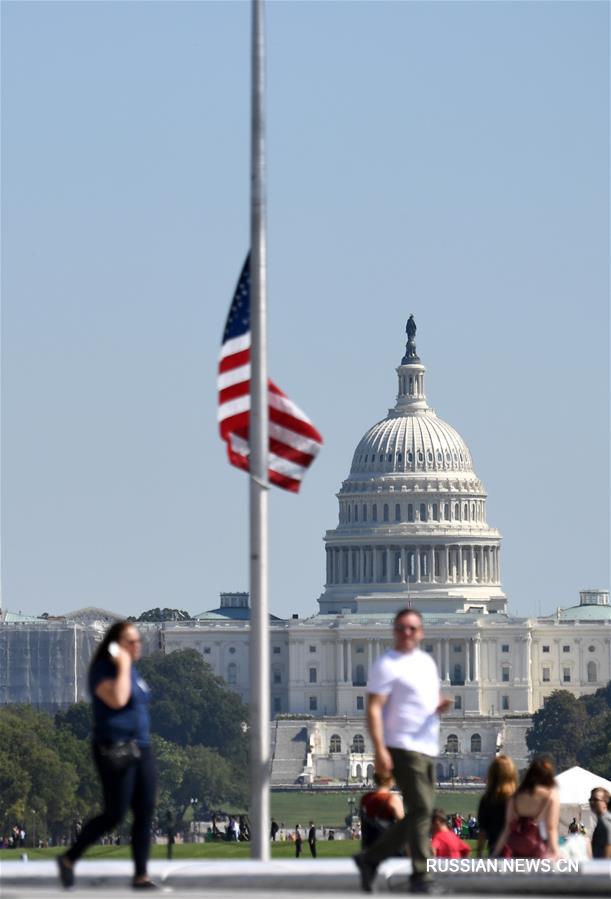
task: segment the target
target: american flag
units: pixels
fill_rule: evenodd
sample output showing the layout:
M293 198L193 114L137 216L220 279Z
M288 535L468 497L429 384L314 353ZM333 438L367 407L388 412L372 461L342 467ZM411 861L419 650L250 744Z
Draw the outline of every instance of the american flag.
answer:
M224 330L218 369L219 410L218 415L221 437L226 443L230 463L245 470L249 470L250 379L251 375L250 356L251 339L250 320L250 256L247 257L237 285ZM315 458L323 441L322 437L310 420L270 379L268 385L269 433L269 452L268 473L269 481L290 492L298 492L305 472Z

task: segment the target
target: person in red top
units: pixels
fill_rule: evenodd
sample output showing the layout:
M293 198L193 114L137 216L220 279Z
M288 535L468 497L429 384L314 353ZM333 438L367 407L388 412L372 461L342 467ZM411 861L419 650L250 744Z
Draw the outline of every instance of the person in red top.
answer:
M435 809L432 818L432 848L436 857L455 859L465 858L470 855L471 850L469 846L448 827L445 813L440 809Z

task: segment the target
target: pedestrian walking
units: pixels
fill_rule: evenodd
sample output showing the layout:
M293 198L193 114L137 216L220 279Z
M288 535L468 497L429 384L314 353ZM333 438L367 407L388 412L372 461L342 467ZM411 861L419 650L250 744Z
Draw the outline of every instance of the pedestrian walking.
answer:
M597 818L597 823L592 835L592 854L593 858L611 859L611 812L609 808L611 799L611 795L606 789L599 787L592 790L589 800L591 809Z
M479 829L477 847L477 858L483 857L484 846L487 846L489 854L493 852L499 837L504 828L508 801L517 789L518 777L516 767L512 759L505 755L497 755L489 766L487 774L487 784L486 789L479 802L477 817Z
M308 843L311 855L313 858L317 858L317 848L316 829L313 821L309 821L308 839Z
M298 858L301 856L303 839L302 837L300 825L296 824L294 839L295 841L295 857Z
M439 678L434 660L419 648L424 635L422 616L416 609L404 608L397 613L394 620L394 648L379 658L373 666L368 683L367 723L374 747L376 772L380 775L393 775L403 797L405 816L394 824L368 849L354 857L360 872L362 889L371 893L378 865L386 858L399 853L408 844L412 860L411 892L428 893L433 888L425 867L430 851L430 827L434 795L434 758L438 754L439 714L451 707L451 700L441 698Z
M278 824L273 817L271 823L270 833L271 839L274 843L276 840L276 838L279 828Z
M558 858L558 829L560 810L559 795L555 780L555 769L551 759L539 755L531 762L515 794L508 801L505 825L493 851L493 856L497 857L501 855L507 858Z
M131 808L133 815L131 846L135 869L132 885L135 889L158 889L147 873L155 798L155 770L150 741L149 689L137 672L135 664L141 656L141 639L135 625L123 620L112 625L106 633L92 660L89 671L89 690L92 696L94 725L92 750L95 764L101 781L104 807L102 813L88 821L69 850L56 860L62 885L67 888L74 885L74 865L90 845L99 841L104 834L114 831L124 819Z

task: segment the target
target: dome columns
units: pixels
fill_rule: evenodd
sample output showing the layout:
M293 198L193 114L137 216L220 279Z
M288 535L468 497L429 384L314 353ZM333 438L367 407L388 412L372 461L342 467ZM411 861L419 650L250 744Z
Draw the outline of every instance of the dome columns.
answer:
M428 405L426 399L424 383L424 377L427 367L419 363L403 364L397 367L396 371L398 376L397 410L414 411L420 409L427 409Z
M326 585L353 584L377 584L436 583L441 585L464 584L498 584L500 579L498 546L475 544L428 544L395 543L384 546L367 544L356 546L326 547Z

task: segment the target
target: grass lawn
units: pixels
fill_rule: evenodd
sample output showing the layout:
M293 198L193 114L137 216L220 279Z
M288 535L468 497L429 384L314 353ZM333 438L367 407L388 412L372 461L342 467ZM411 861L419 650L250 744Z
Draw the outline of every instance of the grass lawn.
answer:
M243 843L218 843L179 844L174 846L173 858L178 860L183 859L213 859L250 858L250 845ZM318 840L318 856L325 858L351 856L359 850L360 842L350 840L336 841ZM106 860L127 859L131 858L129 846L95 846L86 855L87 859ZM35 850L28 848L15 850L0 850L0 863L4 860L18 860L23 852L27 853L30 860L48 859L65 850L58 848ZM295 857L294 844L287 842L272 844L272 857L282 859ZM152 850L152 859L166 859L166 846L155 845ZM303 858L310 858L309 850L304 840Z
M212 843L208 844L186 844L174 846L174 860L187 859L215 859L248 858L250 854L249 844L221 843ZM360 842L351 840L317 841L318 857L324 858L350 857L360 850ZM97 846L87 853L86 858L92 860L114 860L131 858L129 847ZM27 853L30 860L48 859L65 850L58 848L34 850L28 848L23 850L0 850L0 863L4 860L18 860L23 851ZM287 859L295 857L294 844L285 842L272 844L272 857L276 859ZM166 846L155 845L152 852L152 859L166 859ZM310 853L305 841L302 858L310 858ZM475 841L467 841L474 850Z
M319 826L340 828L345 826L345 818L350 809L348 798L354 799L356 811L362 794L358 792L344 792L328 793L304 791L300 792L271 792L271 811L274 818L292 830L298 822L304 828L311 819ZM249 844L217 842L218 843L175 844L173 858L178 859L200 858L204 859L249 858ZM440 791L435 796L435 804L449 813L459 812L464 816L476 811L481 791L460 792ZM349 840L318 840L319 857L342 857L354 855L360 846L357 842ZM96 846L86 856L91 859L130 859L129 846ZM40 850L27 849L0 850L0 860L18 859L23 851L32 860L52 857L62 850L58 848ZM294 844L277 842L272 846L273 858L294 858ZM155 845L151 856L156 859L166 859L166 846ZM309 851L304 842L303 858L309 858Z
M355 808L357 812L362 793L327 793L303 791L299 793L293 792L271 792L271 814L279 823L283 822L288 827L293 828L298 823L305 825L312 819L317 825L332 826L344 826L344 820L350 809L348 798L355 799ZM448 813L459 813L466 817L471 812L476 813L479 800L483 791L455 792L442 790L436 793L435 805L444 809Z

